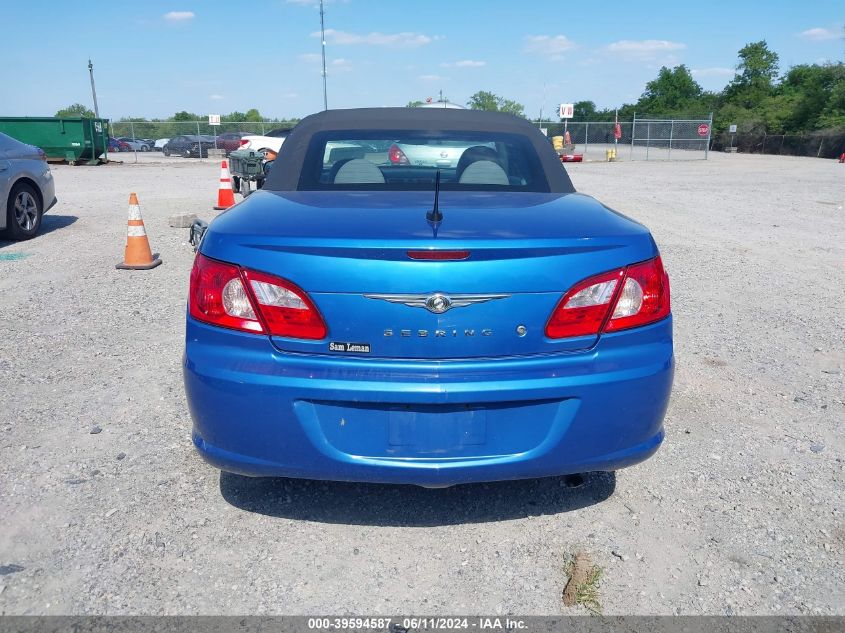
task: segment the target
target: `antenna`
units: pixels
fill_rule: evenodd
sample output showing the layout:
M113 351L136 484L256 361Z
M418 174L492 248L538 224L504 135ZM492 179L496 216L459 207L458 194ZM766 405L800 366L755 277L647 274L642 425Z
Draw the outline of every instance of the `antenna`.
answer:
M441 177L441 170L437 169L435 181L435 193L433 209L427 212L426 217L428 221L436 226L443 220L443 215L439 209L439 196Z

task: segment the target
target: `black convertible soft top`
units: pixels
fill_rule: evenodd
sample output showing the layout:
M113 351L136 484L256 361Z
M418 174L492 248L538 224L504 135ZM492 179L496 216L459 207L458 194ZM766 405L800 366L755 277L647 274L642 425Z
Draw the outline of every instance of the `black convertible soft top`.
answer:
M406 108L373 108L329 110L308 116L297 124L286 139L263 188L275 191L293 191L297 189L307 150L314 134L333 130L342 131L365 130L372 131L387 130L417 130L427 132L494 132L523 135L527 138L536 152L552 193L574 193L574 188L556 153L547 139L538 128L526 119L503 113L471 110L439 108Z

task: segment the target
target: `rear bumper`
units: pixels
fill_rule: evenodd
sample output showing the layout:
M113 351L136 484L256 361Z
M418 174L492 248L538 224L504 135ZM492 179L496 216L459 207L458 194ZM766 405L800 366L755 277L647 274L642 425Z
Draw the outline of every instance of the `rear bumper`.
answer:
M185 388L194 424L193 441L200 454L217 468L245 475L446 486L460 483L538 477L628 467L655 453L663 437L662 421L669 400L674 368L670 318L651 326L603 336L596 347L586 352L542 357L489 360L426 362L303 356L278 352L266 338L203 325L188 317L184 365Z

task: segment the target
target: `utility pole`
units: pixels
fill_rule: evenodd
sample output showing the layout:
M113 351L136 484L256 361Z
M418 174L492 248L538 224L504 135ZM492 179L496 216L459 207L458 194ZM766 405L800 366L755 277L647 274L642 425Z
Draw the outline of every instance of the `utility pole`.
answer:
M93 71L93 65L89 57L88 66L90 77L91 87L93 99L95 115L96 118L100 118L99 113L96 92Z
M326 45L324 23L324 11L323 0L320 0L320 13L321 33L322 55L322 76L323 86L324 110L328 110L327 99L327 83L326 60Z
M546 87L547 85L545 81L543 84L543 99L542 104L540 110L540 114L539 119L541 123L542 121L546 103L546 94L547 92Z

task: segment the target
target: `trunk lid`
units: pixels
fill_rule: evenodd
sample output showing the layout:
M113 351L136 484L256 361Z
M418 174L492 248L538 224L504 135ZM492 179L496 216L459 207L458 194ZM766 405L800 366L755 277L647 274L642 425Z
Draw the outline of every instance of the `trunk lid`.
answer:
M436 232L424 217L434 200L429 192L259 192L220 216L211 224L201 247L204 255L289 279L309 294L327 323L329 334L324 341L304 341L274 337L273 342L281 351L381 358L436 359L488 358L557 353L589 348L595 343L596 336L551 341L544 336L545 323L563 294L576 282L596 274L653 257L657 250L646 228L582 194L442 192L439 205L444 217ZM421 261L409 259L408 250L470 250L470 257L461 261Z

